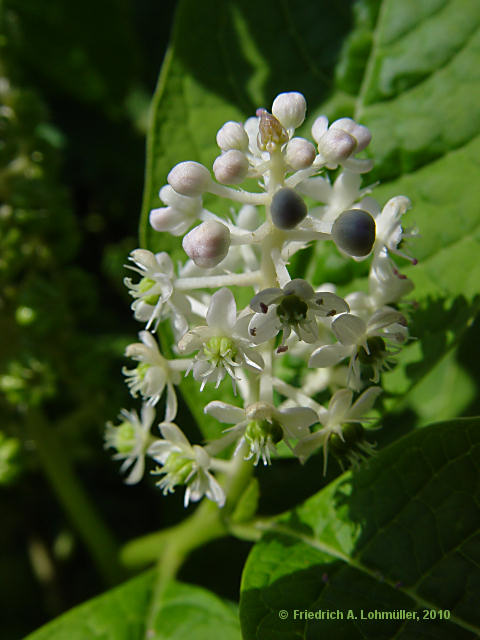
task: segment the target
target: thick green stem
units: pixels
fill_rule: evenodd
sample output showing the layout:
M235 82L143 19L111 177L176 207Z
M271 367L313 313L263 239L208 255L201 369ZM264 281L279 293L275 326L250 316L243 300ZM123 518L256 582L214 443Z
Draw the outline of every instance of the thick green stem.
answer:
M75 473L68 454L60 440L55 429L47 423L46 419L40 411L29 411L26 415L26 423L30 437L34 440L37 452L44 472L58 500L90 553L97 568L107 585L115 584L121 580L124 574L118 559L118 548L115 540L92 503Z

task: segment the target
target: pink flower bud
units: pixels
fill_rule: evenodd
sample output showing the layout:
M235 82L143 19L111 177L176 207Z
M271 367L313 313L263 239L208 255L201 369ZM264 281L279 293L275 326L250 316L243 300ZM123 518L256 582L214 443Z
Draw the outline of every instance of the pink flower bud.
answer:
M247 150L249 141L248 136L242 124L238 122L228 121L219 129L216 138L219 148L225 151L232 149L237 149L243 151Z
M331 124L330 129L339 129L344 131L351 135L356 140L357 144L355 151L355 154L365 149L371 141L371 132L366 126L358 124L352 118L342 118L335 121Z
M231 149L217 157L213 165L213 170L217 181L223 184L238 184L244 181L247 174L249 164L245 155L240 150Z
M186 253L198 267L205 268L210 268L214 267L222 261L227 255L230 244L230 233L228 228L224 225L216 221L209 220L196 227L183 238L182 245Z
M298 137L293 137L288 143L286 149L286 160L288 164L292 169L297 170L303 169L309 167L313 162L316 155L316 151L314 145L306 139Z
M205 166L197 162L191 161L186 161L178 164L171 170L167 177L167 181L176 192L182 195L189 196L199 196L206 190L211 182L211 177L209 172Z

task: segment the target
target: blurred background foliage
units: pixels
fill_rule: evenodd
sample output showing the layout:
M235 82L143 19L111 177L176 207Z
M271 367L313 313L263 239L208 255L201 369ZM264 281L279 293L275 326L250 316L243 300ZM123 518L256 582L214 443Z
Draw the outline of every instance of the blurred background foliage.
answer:
M181 494L162 501L149 479L134 487L124 487L117 468L102 447L104 422L114 419L120 408L133 406L120 377L125 345L134 340L139 327L128 311L129 300L122 283L126 254L138 245L138 225L143 188L148 110L170 34L176 2L172 0L111 0L77 3L53 0L47 4L32 0L3 0L0 5L0 159L0 514L0 570L0 638L20 638L56 615L127 577L115 559L118 546L133 537L173 523L183 515ZM388 418L378 439L384 444L417 425L459 414L472 416L480 412L476 383L480 378L480 344L477 320L463 336L458 348L447 355L421 382L417 395ZM194 553L179 575L181 579L198 583L236 601L242 565L250 544L224 539ZM277 513L319 490L318 458L301 467L293 460L283 460L266 471L260 467L261 513ZM267 88L272 97L284 87L272 71ZM247 113L253 106L242 102L237 85L237 106ZM304 68L311 83L324 82ZM326 482L339 473L331 464ZM335 61L325 61L325 78ZM350 3L342 2L348 20ZM208 83L208 70L200 81ZM432 403L425 402L431 388Z

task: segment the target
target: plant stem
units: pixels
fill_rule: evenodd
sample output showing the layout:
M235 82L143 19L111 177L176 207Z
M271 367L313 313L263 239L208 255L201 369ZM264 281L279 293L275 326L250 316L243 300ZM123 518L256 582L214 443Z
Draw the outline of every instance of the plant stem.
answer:
M68 516L88 550L100 574L107 585L117 584L122 578L124 574L118 559L118 546L94 505L93 505L75 473L67 452L60 439L55 428L48 424L44 416L40 411L27 411L25 418L29 435L33 439L43 471L52 488L57 499Z

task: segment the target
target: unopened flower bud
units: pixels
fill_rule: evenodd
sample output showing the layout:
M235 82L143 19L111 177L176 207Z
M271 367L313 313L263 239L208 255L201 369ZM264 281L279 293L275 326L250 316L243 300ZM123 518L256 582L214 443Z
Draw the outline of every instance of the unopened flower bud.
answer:
M177 224L178 213L173 207L162 207L150 211L149 220L151 227L156 231L162 232L169 231Z
M327 167L334 168L349 158L355 150L357 143L356 139L348 133L340 129L335 129L329 128L327 132L322 136L318 144L318 148L319 152L326 161Z
M243 229L253 231L258 227L260 223L260 219L258 209L253 205L247 204L242 207L239 212L237 218L236 222L237 226Z
M297 92L286 92L278 95L275 99L272 105L272 113L286 129L294 129L299 127L304 121L306 112L306 101L303 95Z
M249 165L246 156L240 150L232 149L217 157L213 165L213 170L217 181L223 184L238 184L244 181L245 177L246 177Z
M197 162L191 161L186 161L178 164L171 170L167 177L168 182L177 193L186 196L199 196L206 190L211 182L211 177L209 172L205 166Z
M216 140L219 148L225 151L233 149L244 151L248 149L248 142L249 144L248 136L242 124L238 122L227 121L220 129L217 133Z
M351 135L356 140L357 144L355 149L355 153L362 151L367 147L371 140L371 132L366 126L358 124L352 118L342 118L335 121L331 124L330 129L339 129L344 131Z
M292 169L297 170L303 169L312 165L316 155L316 151L314 145L306 139L298 137L293 137L288 143L286 149L286 160L288 164Z
M312 126L311 132L313 138L318 145L323 135L327 132L328 128L328 118L324 115L323 115L316 118Z
M224 225L216 221L209 220L196 227L183 238L182 245L186 253L198 267L205 268L210 268L214 267L222 261L227 255L230 244L230 233L228 228Z

